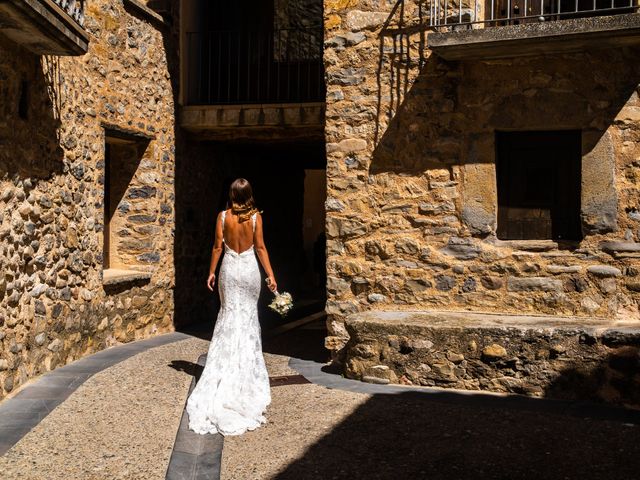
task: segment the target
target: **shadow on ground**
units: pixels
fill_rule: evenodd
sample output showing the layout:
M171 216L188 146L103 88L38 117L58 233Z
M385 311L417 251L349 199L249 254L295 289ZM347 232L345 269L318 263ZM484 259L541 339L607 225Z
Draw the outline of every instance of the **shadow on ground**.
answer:
M287 356L301 359L314 361L320 363L325 363L329 361L329 352L324 347L324 339L326 335L326 330L320 329L297 329L282 335L265 339L263 343L263 352L268 353Z
M375 395L318 442L310 447L304 455L276 476L277 480L300 479L427 479L431 480L478 479L581 479L637 479L640 465L640 414L630 411L558 402L520 398L516 400L501 397L464 395L449 393L430 395L411 393L394 395Z
M196 382L199 380L203 371L204 367L198 364L192 362L181 360L174 360L168 365L172 368L178 371L187 373L189 375L195 377Z

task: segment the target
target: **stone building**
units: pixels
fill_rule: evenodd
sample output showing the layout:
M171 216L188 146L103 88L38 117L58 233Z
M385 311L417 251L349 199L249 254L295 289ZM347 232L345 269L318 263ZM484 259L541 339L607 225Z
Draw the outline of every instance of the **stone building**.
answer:
M324 303L324 285L319 285L317 245L321 242L324 225L325 174L324 105L322 2L317 0L247 0L238 2L183 0L172 18L180 36L179 43L180 55L179 122L184 140L179 142L176 162L176 245L180 246L176 254L176 322L210 321L216 300L200 284L207 272L211 238L209 232L214 230L215 212L223 208L230 183L238 176L246 177L252 184L259 209L263 211L266 241L280 287L292 293L301 307L321 309ZM263 308L261 319L264 327L280 321ZM269 294L266 288L260 305L265 304Z
M280 284L296 295L302 312L323 305L324 297L317 251L324 227L325 150L323 132L324 104L322 3L315 0L226 2L205 0L161 1L115 0L11 0L0 4L0 266L0 399L34 376L119 342L127 342L200 322L213 323L217 299L205 287L216 214L223 206L230 181L241 175L252 181L260 209L264 211L266 235ZM265 312L264 322L276 321ZM258 13L247 18L247 9Z
M327 149L328 347L345 363L347 375L372 381L480 388L541 394L565 369L581 364L593 369L610 355L637 358L635 329L607 341L621 321L638 328L640 221L638 210L638 167L640 160L640 18L637 1L603 5L599 2L486 2L329 0L325 2L326 133ZM612 372L606 365L602 374L626 382L637 390L635 371ZM442 312L500 313L496 315L448 314ZM504 315L555 315L558 319Z
M173 263L175 130L174 95L163 31L164 19L135 1L32 1L1 2L0 8L0 398L36 375L118 342L125 342L173 329Z
M328 336L325 344L349 376L370 381L481 388L541 394L569 367L584 365L604 379L633 386L635 371L609 367L634 364L640 283L640 214L637 203L640 121L639 15L637 0L558 2L407 0L241 0L147 0L10 0L0 3L0 347L0 396L6 395L32 377L100 349L198 322L213 322L216 299L204 286L216 212L223 208L228 185L237 175L250 179L265 220L265 234L281 288L292 292L303 312L326 302ZM621 396L618 386L607 393L612 400Z

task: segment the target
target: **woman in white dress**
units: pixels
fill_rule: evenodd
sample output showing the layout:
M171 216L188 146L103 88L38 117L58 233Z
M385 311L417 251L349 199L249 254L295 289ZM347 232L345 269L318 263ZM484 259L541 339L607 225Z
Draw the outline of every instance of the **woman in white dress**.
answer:
M204 434L219 432L224 435L238 435L258 427L265 422L264 412L271 400L268 374L265 365L262 349L257 304L261 288L261 276L257 260L258 258L267 276L267 284L270 290L275 292L277 287L263 238L262 219L255 206L251 186L247 180L240 178L232 183L229 194L229 203L231 207L218 215L207 286L212 292L216 281L215 271L224 247L224 254L218 283L221 305L208 351L206 363L200 379L189 398L186 407L189 417L189 428L197 433Z

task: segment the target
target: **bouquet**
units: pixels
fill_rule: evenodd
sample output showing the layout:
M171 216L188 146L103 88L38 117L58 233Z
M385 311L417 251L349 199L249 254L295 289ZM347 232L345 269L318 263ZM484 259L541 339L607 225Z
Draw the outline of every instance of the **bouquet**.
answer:
M278 313L284 318L293 307L293 302L291 294L287 292L279 293L277 290L275 293L275 297L271 303L269 304L269 308Z

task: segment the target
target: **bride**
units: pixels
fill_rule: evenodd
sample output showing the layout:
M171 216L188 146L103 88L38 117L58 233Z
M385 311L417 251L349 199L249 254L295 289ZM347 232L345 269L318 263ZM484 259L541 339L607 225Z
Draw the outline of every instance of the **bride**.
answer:
M267 422L263 414L271 400L268 375L263 357L257 307L261 286L261 278L256 255L267 275L267 283L270 290L275 292L277 287L263 239L262 219L255 206L251 186L247 180L240 178L231 183L229 194L230 209L221 212L217 218L214 243L207 286L212 292L216 280L215 271L224 246L225 255L222 262L218 284L221 306L214 329L205 366L200 379L188 399L186 407L189 417L189 428L200 434L214 433L218 432L224 435L239 435L248 430L252 430Z

